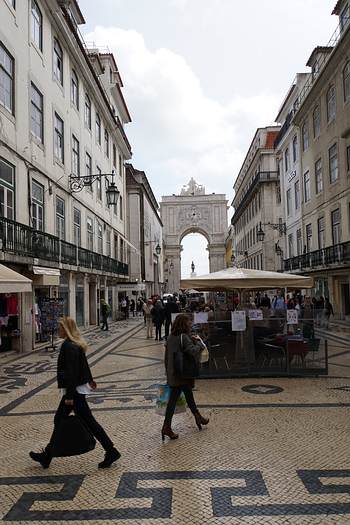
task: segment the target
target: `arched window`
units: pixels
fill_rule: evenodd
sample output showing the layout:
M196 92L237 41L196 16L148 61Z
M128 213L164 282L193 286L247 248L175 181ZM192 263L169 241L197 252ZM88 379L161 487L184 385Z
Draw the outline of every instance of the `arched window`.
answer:
M344 101L349 103L350 99L350 61L348 61L344 68L343 73L343 81L344 97Z
M58 82L62 85L63 85L63 52L61 47L57 39L55 37L54 41L53 60L53 70L54 76Z
M71 101L78 110L79 108L79 82L78 77L75 71L73 70L72 69L71 80Z
M42 35L43 27L42 14L37 4L36 0L31 0L31 36L33 41L37 46L42 51Z
M91 102L89 97L86 93L85 95L85 105L84 118L85 124L91 131Z
M335 119L336 115L336 93L335 86L331 85L327 92L326 98L327 110L327 121L330 122L330 121Z

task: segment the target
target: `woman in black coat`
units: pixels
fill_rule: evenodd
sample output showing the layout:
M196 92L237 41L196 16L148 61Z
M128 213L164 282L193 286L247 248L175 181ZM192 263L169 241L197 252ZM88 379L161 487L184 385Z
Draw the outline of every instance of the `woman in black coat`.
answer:
M105 457L103 461L98 464L98 468L109 468L113 462L120 458L120 454L100 424L95 420L87 403L85 396L97 388L92 376L86 356L87 344L82 338L75 321L67 316L60 321L59 328L59 336L65 339L60 349L57 364L57 378L58 388L63 389L65 393L62 398L54 418L54 423L55 427L73 411L81 418L94 437L100 442L105 451ZM52 449L54 442L55 431L53 432L50 441L44 450L40 453L30 452L30 457L35 461L40 463L43 468L48 468L52 459Z
M194 378L181 377L176 372L174 364L174 359L176 352L180 351L191 356L196 361L199 367L200 355L205 347L198 336L190 336L191 328L191 321L187 315L183 314L179 314L173 323L171 333L166 342L165 347L165 365L167 377L167 382L170 388L170 395L166 411L164 423L162 429L162 440L167 436L171 439L177 439L178 435L173 432L171 428L171 424L177 401L182 391L184 393L188 406L193 414L198 427L201 431L201 425L208 425L209 419L203 417L198 410L193 396Z

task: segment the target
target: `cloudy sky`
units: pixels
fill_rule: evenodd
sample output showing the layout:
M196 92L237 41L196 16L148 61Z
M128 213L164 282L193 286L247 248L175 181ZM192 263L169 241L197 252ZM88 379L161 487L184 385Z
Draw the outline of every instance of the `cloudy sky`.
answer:
M232 185L257 127L273 123L281 103L296 73L306 70L305 64L315 45L326 45L337 24L337 18L331 15L336 0L251 0L247 2L236 0L98 0L80 0L80 5L87 22L83 30L85 41L108 47L115 55L124 83L124 92L133 120L126 130L132 145L134 166L145 171L159 200L162 195L177 193L192 176L210 192L225 193L230 202L233 196ZM182 260L187 275L191 259L196 259L198 274L207 270L206 256L197 253L199 246L189 235L183 242L184 250Z

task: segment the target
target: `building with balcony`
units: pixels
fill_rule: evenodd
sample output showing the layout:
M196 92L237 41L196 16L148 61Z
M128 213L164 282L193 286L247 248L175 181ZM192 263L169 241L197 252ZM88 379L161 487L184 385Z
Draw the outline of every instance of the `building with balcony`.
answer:
M327 46L315 48L307 64L311 69L311 74L298 99L298 106L293 122L300 129L301 145L303 241L303 254L285 259L284 264L285 270L310 274L315 277L316 294L329 297L336 311L341 317L350 316L350 16L350 8L349 1L343 0L337 3L333 13L339 16L339 25Z
M298 100L300 93L309 77L309 73L298 73L284 100L275 121L281 123L281 128L276 138L274 146L276 151L278 171L279 172L281 189L281 209L283 213L282 219L286 225L284 239L280 244L285 258L290 258L303 253L302 203L301 165L300 144L300 137L299 128L293 124L293 117L297 109Z
M233 228L234 247L233 252L236 263L245 268L258 269L276 271L281 268L281 256L277 249L282 233L282 217L280 184L274 148L274 143L281 126L270 126L265 128L258 128L239 173L234 186L235 195L232 204L234 211L231 221ZM264 241L259 240L258 231L264 229Z
M154 195L146 174L142 171L136 169L130 164L126 163L126 183L127 199L128 221L128 237L133 247L138 249L130 254L129 265L130 280L136 284L135 290L140 291L147 297L157 294L161 294L164 290L163 265L163 225L159 215L159 205Z
M108 50L88 49L78 30L85 21L76 0L32 0L25 2L0 0L0 184L1 262L33 279L33 293L21 299L21 326L26 348L30 348L35 332L40 340L40 304L43 299L56 296L63 299L65 313L75 317L80 327L98 323L100 298L105 298L116 309L116 284L128 279L127 251L125 160L131 159L131 148L123 128L131 119L122 92L123 84L113 55ZM111 207L107 205L106 187L110 184L112 170L119 197L117 204ZM95 175L95 180L91 185L88 180Z

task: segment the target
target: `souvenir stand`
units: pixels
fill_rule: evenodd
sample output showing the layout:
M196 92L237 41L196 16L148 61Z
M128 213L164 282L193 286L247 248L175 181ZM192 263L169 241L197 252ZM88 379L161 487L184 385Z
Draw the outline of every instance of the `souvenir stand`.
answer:
M14 350L19 352L21 349L22 325L22 294L26 292L32 293L32 281L4 265L0 264L0 352Z

